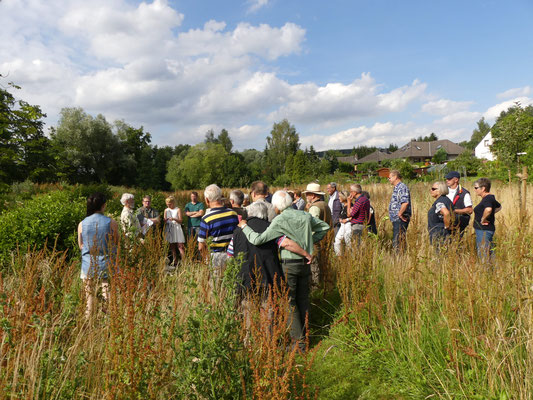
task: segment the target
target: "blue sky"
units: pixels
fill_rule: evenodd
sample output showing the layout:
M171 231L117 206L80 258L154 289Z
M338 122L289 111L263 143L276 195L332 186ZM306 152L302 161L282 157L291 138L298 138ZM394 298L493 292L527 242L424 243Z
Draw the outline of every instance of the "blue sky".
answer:
M91 114L104 114L108 120L122 119L135 126L143 125L152 135L155 145L194 144L200 142L208 129L228 129L237 149L262 148L273 123L285 118L295 125L304 147L312 145L317 149L348 148L359 145L405 144L410 138L435 132L439 137L459 141L468 139L481 116L492 123L499 113L517 100L532 105L533 89L533 1L311 1L249 0L228 2L200 0L191 1L73 0L4 0L0 2L0 73L24 88L17 95L45 109L48 125L56 125L61 107L81 107Z

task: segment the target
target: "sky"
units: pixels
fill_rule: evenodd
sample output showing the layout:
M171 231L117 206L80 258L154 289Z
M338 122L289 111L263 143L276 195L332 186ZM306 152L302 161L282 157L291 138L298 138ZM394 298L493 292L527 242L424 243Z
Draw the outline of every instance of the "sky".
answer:
M135 127L143 126L156 145L200 144L208 130L228 129L236 150L251 148L262 150L274 123L287 119L296 127L303 148L313 145L316 150L341 149L362 145L387 147L391 142L401 146L415 137L436 133L439 138L457 142L468 140L482 117L492 124L500 113L518 101L523 105L533 104L533 0L496 1L482 0L353 0L307 1L279 0L145 0L0 0L0 85L12 81L23 88L13 94L44 109L47 127L57 125L63 107L80 107L92 115L103 114L110 123L120 118Z

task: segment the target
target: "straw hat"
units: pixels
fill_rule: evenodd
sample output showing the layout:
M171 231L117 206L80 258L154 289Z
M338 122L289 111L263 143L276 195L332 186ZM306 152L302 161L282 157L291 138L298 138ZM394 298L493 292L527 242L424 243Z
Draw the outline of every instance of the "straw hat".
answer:
M325 195L325 193L320 190L320 185L317 183L309 183L306 188L306 190L301 193L305 194L308 193L312 193L320 195Z

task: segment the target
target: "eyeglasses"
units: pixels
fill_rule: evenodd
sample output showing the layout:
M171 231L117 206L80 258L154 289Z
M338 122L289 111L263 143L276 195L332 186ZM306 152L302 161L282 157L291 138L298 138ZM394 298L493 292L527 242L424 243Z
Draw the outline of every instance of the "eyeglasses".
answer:
M432 191L438 190L438 188L436 188L432 187L431 190Z

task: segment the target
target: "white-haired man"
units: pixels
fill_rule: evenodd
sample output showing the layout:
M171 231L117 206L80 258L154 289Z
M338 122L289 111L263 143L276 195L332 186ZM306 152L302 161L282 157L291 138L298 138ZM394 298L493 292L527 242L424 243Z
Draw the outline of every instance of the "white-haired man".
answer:
M247 225L246 221L242 220L239 225L247 239L256 246L277 238L285 236L290 238L309 254L313 254L313 244L321 240L330 228L329 224L303 211L295 210L292 206L292 199L286 191L277 191L272 198L272 203L278 215L264 232L260 234ZM290 303L292 307L291 314L291 336L295 341L303 338L305 322L309 307L309 286L310 266L305 258L283 247L280 252L280 260L289 290Z
M203 255L207 249L207 240L209 237L212 239L210 247L210 259L211 265L214 269L215 276L222 273L222 269L225 265L227 260L227 255L226 251L232 237L234 230L238 223L238 217L236 212L225 207L222 200L222 190L216 185L213 184L206 187L204 194L205 200L210 210L202 217L198 236L199 250Z

